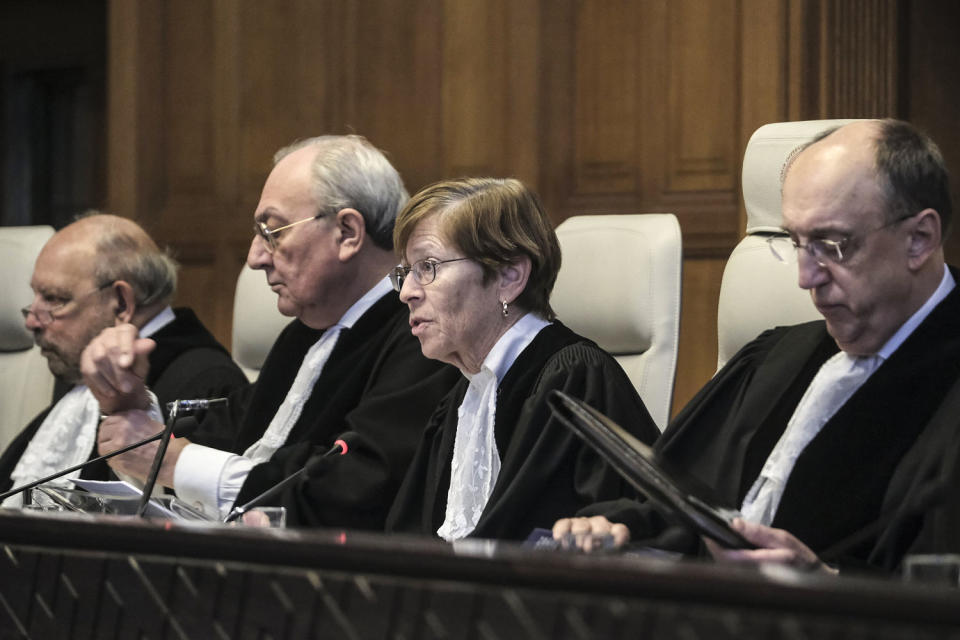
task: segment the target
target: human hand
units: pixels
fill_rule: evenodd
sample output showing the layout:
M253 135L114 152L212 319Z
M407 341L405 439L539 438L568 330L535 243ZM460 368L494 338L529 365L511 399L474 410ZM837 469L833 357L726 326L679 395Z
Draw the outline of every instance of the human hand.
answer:
M576 548L588 553L595 550L621 547L629 541L630 535L629 529L623 524L610 522L605 516L565 518L557 521L553 527L553 537L561 543L561 548Z
M151 402L144 381L149 368L147 356L156 346L154 340L138 338L138 328L131 324L124 324L113 327L108 327L88 344L81 355L81 372L85 383L99 402L101 411L107 414L125 410L148 408Z
M822 562L818 556L802 542L787 531L749 522L740 518L735 518L730 525L747 540L757 546L757 549L728 549L705 537L703 539L712 556L716 561L760 564L767 563L783 564L810 571L816 571L836 575L838 571Z
M98 454L105 455L163 432L164 425L150 418L146 412L139 410L131 410L117 413L107 417L100 423L97 436ZM159 445L158 441L145 444L128 452L109 459L108 463L114 470L142 481L146 480ZM173 438L169 443L157 480L160 485L173 487L173 472L181 451L190 442L184 438Z

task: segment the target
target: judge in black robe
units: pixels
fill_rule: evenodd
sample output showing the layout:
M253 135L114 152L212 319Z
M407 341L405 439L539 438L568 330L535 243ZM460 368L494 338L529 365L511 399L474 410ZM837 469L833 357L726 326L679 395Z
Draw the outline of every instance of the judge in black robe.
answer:
M343 330L284 446L268 461L252 467L234 504L241 505L303 467L310 457L329 449L344 432L351 432L348 455L331 458L311 477L284 490L280 495L266 503L286 507L288 524L295 526L334 526L382 530L387 512L431 412L455 382L457 373L453 368L423 357L416 339L410 334L406 310L392 290L374 303L351 328ZM240 454L260 438L287 394L306 353L323 333L294 320L281 333L268 355L256 383L232 394L227 412L210 411L203 417L198 434L191 441Z
M422 357L408 327L406 315L385 277L396 263L392 243L394 217L408 197L399 175L380 151L359 135L308 137L278 151L253 217L255 233L246 259L249 267L263 271L267 284L276 292L279 313L296 318L279 337L255 385L233 398L227 414L212 410L199 417L203 429L191 439L174 439L159 472L159 482L214 517L240 505L304 466L311 456L327 450L348 430L354 433L347 455L332 459L267 503L286 506L288 525L374 528L382 531L384 518L431 410L454 384L456 371ZM134 377L142 363L136 335L129 327L118 327L89 348L88 384L95 396L107 399L111 411L126 410L100 424L101 444L122 445L157 427L144 412L144 396ZM112 466L140 479L150 468L143 456L129 455L111 460ZM249 460L238 459L255 441L258 447ZM299 372L306 388L291 390ZM306 362L306 353L316 344L316 359ZM113 355L136 352L132 362ZM268 432L270 443L257 442Z
M179 399L222 397L247 384L246 378L227 351L202 324L191 309L183 308L174 309L175 319L150 336L156 343L156 347L148 356L150 367L146 382L156 394L164 412L166 403ZM32 438L54 405L51 405L34 418L11 443L0 457L0 492L12 489L10 476ZM105 462L91 465L83 469L80 478L103 480L114 478ZM91 449L90 458L95 457L96 451Z
M641 440L651 444L660 433L624 371L609 354L557 321L541 330L508 370L497 388L495 435L502 466L492 493L473 532L473 537L522 540L537 528L549 528L558 517L597 501L632 494L619 475L576 435L557 420L546 402L549 392L556 389L585 402L619 421ZM438 407L427 428L389 518L388 531L435 535L444 519L458 418L457 411L469 386L465 377Z
M640 439L651 443L659 432L625 373L610 355L553 319L549 298L560 264L559 242L535 195L518 181L479 178L440 182L417 193L398 216L393 242L404 265L393 271L394 285L410 308L410 322L426 356L454 364L465 376L433 414L386 523L388 532L409 532L455 540L468 536L523 540L535 528L549 527L556 518L600 497L613 498L631 493L623 481L592 449L557 421L545 399L556 388L618 417Z
M933 541L914 543L919 528L927 528L930 538L952 539L951 548L960 547L960 528L943 524L957 509L947 503L925 515L941 486L956 492L954 472L960 431L960 414L945 410L960 402L960 290L956 287L833 416L802 452L788 480L772 526L787 530L819 554L896 513L894 518L861 542L854 539L831 552L825 560L852 567L871 565L890 571L898 565L906 549L934 549ZM675 418L655 446L657 453L716 491L716 498L730 507L740 506L818 369L839 349L821 320L768 331L741 349ZM695 536L670 528L652 505L622 501L590 507L579 515L603 514L613 521L627 523L634 541L695 553L700 542ZM934 519L940 523L937 534L932 533Z
M843 566L866 563L890 571L908 548L928 548L951 533L953 517L931 517L937 501L956 492L956 385L960 375L960 294L955 287L957 272L945 266L943 244L952 219L949 179L942 156L933 141L908 123L893 120L857 121L829 131L796 153L787 163L781 191L783 226L790 238L770 238L773 254L785 262L797 258L798 285L809 292L824 321L769 331L742 349L668 426L656 449L662 457L696 476L731 507L739 507L760 476L766 476L757 501L752 504L770 514L771 526L742 520L733 524L758 550L725 550L711 544L710 552L719 560L789 563L833 572L823 561ZM600 511L629 524L634 536L666 542L665 529L647 504L621 511ZM873 373L847 386L833 368L820 368L838 349ZM608 524L598 520L556 523L555 536L567 529L602 531ZM837 400L819 389L821 384L847 387L849 398ZM787 431L806 445L799 449L774 448ZM939 502L948 514L957 503ZM761 474L768 460L773 472ZM787 427L796 410L798 422ZM773 450L783 457L769 461Z

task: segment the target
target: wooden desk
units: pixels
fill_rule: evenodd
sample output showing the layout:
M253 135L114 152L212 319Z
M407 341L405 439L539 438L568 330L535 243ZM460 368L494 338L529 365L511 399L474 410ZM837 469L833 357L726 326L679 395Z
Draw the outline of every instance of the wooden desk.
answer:
M398 639L577 638L710 638L960 638L960 591L926 588L880 579L824 578L782 570L765 571L619 555L597 557L475 542L460 548L432 540L328 530L311 531L192 526L105 516L30 516L0 511L0 638L394 638Z

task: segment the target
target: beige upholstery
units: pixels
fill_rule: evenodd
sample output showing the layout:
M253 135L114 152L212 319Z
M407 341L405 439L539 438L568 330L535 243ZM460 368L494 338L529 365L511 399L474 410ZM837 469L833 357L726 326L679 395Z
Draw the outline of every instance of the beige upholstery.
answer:
M827 128L852 121L846 119L776 123L762 126L752 136L745 151L742 176L743 194L747 218L746 236L733 250L723 273L718 309L718 368L722 367L742 346L766 329L799 323L820 318L807 292L797 287L797 265L785 265L773 258L766 243L766 236L772 233L781 233L781 173L787 161L799 147Z
M18 434L29 421L50 404L53 394L54 378L38 348L34 346L32 334L26 330L20 309L31 302L32 293L29 285L37 255L42 247L55 231L49 226L27 227L0 227L0 252L4 265L4 276L0 281L0 452Z
M263 363L270 349L280 332L292 319L281 315L277 308L277 296L267 284L264 273L244 266L237 280L233 310L232 357L239 365L251 382L256 380Z
M677 357L681 288L682 248L679 224L673 214L579 216L570 218L556 228L564 257L551 302L561 321L614 355L627 373L661 431L669 421Z

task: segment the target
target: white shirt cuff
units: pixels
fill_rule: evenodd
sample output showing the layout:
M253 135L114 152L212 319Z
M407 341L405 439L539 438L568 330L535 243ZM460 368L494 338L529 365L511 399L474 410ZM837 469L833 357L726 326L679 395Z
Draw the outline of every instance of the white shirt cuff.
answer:
M181 452L174 470L174 488L179 499L185 502L192 508L203 513L212 518L221 518L226 516L236 499L247 476L254 465L249 459L223 451L195 444L188 444Z

